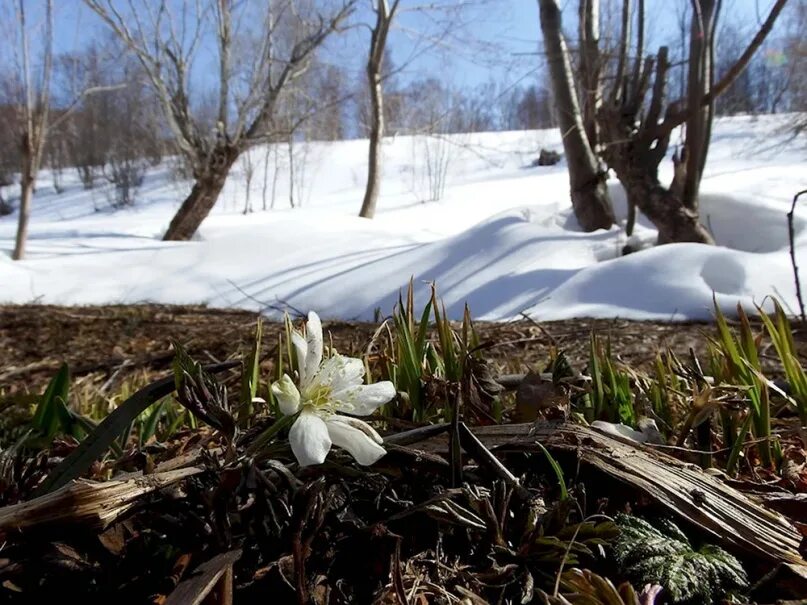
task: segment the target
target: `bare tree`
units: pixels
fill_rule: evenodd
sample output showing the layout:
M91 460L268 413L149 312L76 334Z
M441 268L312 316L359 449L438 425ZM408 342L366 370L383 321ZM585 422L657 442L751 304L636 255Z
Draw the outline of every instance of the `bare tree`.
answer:
M388 115L396 115L399 111L388 111L384 87L385 81L409 64L427 49L438 48L451 49L453 53L460 53L458 39L463 38L462 46L473 48L462 21L476 8L481 8L489 4L491 0L457 0L453 2L425 2L421 4L407 3L402 8L400 0L370 0L375 14L375 23L367 26L371 33L368 57L365 67L367 89L369 93L370 106L367 118L369 142L368 174L364 197L359 217L370 218L374 216L380 190L382 159L381 142L383 138ZM392 68L387 45L393 22L405 13L418 13L427 18L423 20L432 24L430 31L407 31L417 41L411 54L396 70ZM485 53L473 53L478 56Z
M381 141L384 134L383 82L382 67L390 27L400 4L400 0L393 0L391 5L385 0L375 0L374 10L376 15L375 23L371 31L371 39L368 60L366 66L371 105L369 144L368 177L363 201L359 216L365 218L374 218L380 188L381 172Z
M744 69L769 32L787 0L777 0L767 18L739 58L715 84L714 79L714 29L720 2L716 0L693 0L691 36L700 39L690 44L686 99L667 103L667 92L670 64L668 47L661 47L655 57L644 57L643 43L644 0L639 0L636 43L638 50L631 69L628 58L633 42L627 20L623 21L618 64L607 99L597 116L604 140L603 155L609 167L613 169L626 191L629 207L641 210L658 228L659 243L678 242L713 243L712 237L699 221L697 198L710 138L715 99L726 90ZM672 130L686 123L686 136L681 150L673 155L674 177L669 186L663 186L658 179L658 167L668 151ZM623 0L624 14L631 15L630 0ZM629 217L628 233L634 225Z
M411 139L412 145L413 167L412 174L414 191L422 201L437 201L442 199L448 184L449 170L456 158L456 153L466 147L467 139L466 134L472 130L473 120L468 114L464 94L441 79L432 77L412 82L406 90L405 103L409 110L409 114L404 122L406 131L415 134Z
M499 107L498 89L495 82L490 81L476 86L476 87L463 96L462 103L464 116L462 130L466 132L491 132L497 130L502 124L498 113ZM546 90L532 91L538 99L538 110L534 115L533 121L538 124L541 128L550 112L541 112L549 105L544 102Z
M99 96L85 100L66 123L59 133L55 133L66 148L68 163L76 168L79 177L86 189L91 189L94 185L97 170L103 165L104 161L95 159L106 155L99 152L99 147L107 148L105 137L99 136L95 130L97 119L95 110ZM101 84L100 53L97 44L91 44L84 52L66 53L56 59L54 67L54 91L62 90L73 97L81 81L93 86ZM56 99L51 103L58 107L60 100ZM56 137L51 137L51 146Z
M807 131L807 0L797 0L790 8L787 23L787 31L783 40L783 49L787 67L787 87L788 109L799 113L789 127L795 137Z
M790 20L793 27L785 39L786 52L793 58L790 63L793 67L793 98L791 104L794 109L802 112L807 111L807 0L800 0L794 5Z
M255 165L253 154L250 149L247 149L241 154L240 161L245 183L245 203L243 213L245 215L254 211L251 202L251 188L256 166Z
M295 159L295 145L294 136L290 135L287 139L287 143L288 165L289 171L288 175L289 179L289 187L288 192L289 204L291 208L295 208L295 186L297 182L295 171L296 164Z
M384 54L381 66L383 87L383 115L384 133L395 133L400 129L405 121L405 117L409 108L406 105L405 93L397 77L403 68L395 63L392 58L389 45ZM365 68L364 76L358 79L352 97L354 105L356 125L360 134L369 138L372 122L372 109L368 92L369 88Z
M245 148L268 141L275 128L274 115L280 98L290 85L306 71L313 54L331 34L341 29L358 0L343 0L327 16L313 9L309 11L293 0L268 3L260 16L245 14L251 3L240 3L239 23L260 22L260 29L235 62L233 54L238 50L233 34L233 0L211 0L193 3L183 2L181 10L174 12L167 0L142 4L128 0L128 11L122 12L112 0L84 0L138 58L160 103L179 150L191 167L195 184L172 220L164 240L189 240L214 206L230 169ZM203 29L208 11L212 13L218 58L218 97L215 123L209 126L195 116L190 101L189 69L204 36Z
M761 109L755 94L755 84L752 79L757 80L759 76L753 72L753 62L735 81L724 94L715 101L715 115L732 115L740 113L751 113ZM744 41L740 30L732 24L724 22L720 30L720 38L721 42L715 51L715 63L714 68L717 75L722 75L734 64L744 49ZM763 72L762 79L766 79Z
M281 167L281 160L279 147L279 143L275 143L264 146L263 165L262 200L262 208L265 212L269 208L274 209L276 200L277 188ZM271 198L269 198L269 175L270 155L273 159L271 182ZM266 203L271 199L270 204Z
M305 111L308 115L303 126L308 139L312 141L336 141L345 139L345 115L344 108L345 104L353 95L348 86L348 75L346 69L340 66L326 64L318 56L311 68L299 83L299 87L307 98L308 102Z
M50 170L53 189L57 194L61 194L64 190L63 178L64 170L67 165L68 158L65 123L57 130L51 129L46 142L43 158Z
M546 57L557 107L558 117L569 172L572 204L576 218L585 231L610 228L615 220L606 182L607 175L600 167L585 128L576 92L568 49L562 32L561 13L556 0L539 0L540 19ZM581 26L581 30L589 33L592 41L599 36L594 34L596 23L592 23ZM596 0L584 0L589 3L588 14L597 15Z
M18 63L19 73L13 84L15 122L19 131L20 151L20 195L18 225L12 259L17 260L24 258L32 199L36 189L36 176L41 166L49 135L67 122L86 97L98 93L115 89L119 86L85 86L58 112L51 112L51 83L54 59L53 50L53 0L45 0L43 30L39 38L41 42L41 66L38 77L33 76L33 60L30 44L30 35L26 15L26 0L19 0L16 15L20 35L19 42L20 59Z
M413 137L413 143L419 139L421 146L421 150L417 155L422 159L424 167L428 191L428 201L438 201L443 198L448 180L449 169L451 164L453 151L451 147L454 143L445 135L434 133Z
M20 151L18 141L12 136L0 136L0 188L11 185L15 182L14 176L17 171L20 164ZM5 89L9 86L2 86L3 101L0 105L0 122L4 123L13 132L18 119L16 106L12 104L5 98L11 91ZM2 78L4 83L9 84L11 80L10 78Z
M552 91L545 87L534 84L526 86L514 86L508 91L494 95L486 101L489 110L498 110L497 118L491 118L491 126L496 125L505 130L532 130L557 127ZM494 109L494 105L499 106Z
M21 37L20 41L22 59L21 72L22 114L20 122L21 132L21 170L20 181L21 193L18 212L18 225L12 259L17 260L24 258L31 204L35 183L46 141L50 103L49 97L53 55L53 11L52 0L46 0L45 9L45 27L42 36L43 51L41 75L38 82L33 81L29 40L29 34L26 21L25 0L20 0L17 15Z
M58 125L49 128L44 157L47 161L57 190L62 167L74 166L85 189L93 189L97 176L102 175L115 189L109 197L112 207L128 206L135 202L136 192L143 181L148 167L160 163L165 145L156 101L144 81L142 69L137 61L123 52L115 38L102 45L94 43L83 49L55 57L51 99L51 122ZM66 120L61 121L62 107L70 104L70 99L80 99ZM82 89L89 87L98 93L82 96Z

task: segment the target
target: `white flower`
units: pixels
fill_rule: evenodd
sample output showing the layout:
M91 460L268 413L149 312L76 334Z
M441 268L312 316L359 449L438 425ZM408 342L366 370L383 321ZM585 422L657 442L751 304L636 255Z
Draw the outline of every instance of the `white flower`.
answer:
M272 391L277 400L281 413L287 416L299 413L290 430L289 438L292 450L301 466L323 463L332 445L346 449L360 465L371 465L385 454L380 435L367 423L356 418L336 414L340 412L361 416L368 416L395 396L395 387L388 381L367 385L363 385L364 365L360 359L334 355L323 361L323 338L321 322L316 313L309 312L305 338L295 330L292 335L292 343L296 351L299 368L299 390L287 373L272 385Z

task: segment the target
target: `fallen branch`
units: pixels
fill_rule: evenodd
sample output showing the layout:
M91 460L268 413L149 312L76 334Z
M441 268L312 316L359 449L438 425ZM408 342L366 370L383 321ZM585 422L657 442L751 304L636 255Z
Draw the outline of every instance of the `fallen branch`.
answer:
M142 497L185 478L203 472L202 468L192 467L130 479L101 482L77 480L43 496L21 503L0 508L0 531L19 530L47 524L86 524L99 529L104 529L138 503Z

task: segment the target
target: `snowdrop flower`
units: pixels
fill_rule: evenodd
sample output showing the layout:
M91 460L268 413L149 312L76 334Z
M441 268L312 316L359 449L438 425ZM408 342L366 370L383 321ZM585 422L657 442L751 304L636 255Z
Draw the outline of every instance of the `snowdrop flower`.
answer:
M323 463L333 444L347 450L360 465L371 465L385 454L380 435L367 423L359 419L338 414L340 412L361 416L368 416L395 396L395 387L388 381L367 385L363 385L364 363L359 359L335 355L323 360L323 338L321 322L316 313L309 312L305 338L295 330L292 334L292 343L295 348L299 367L299 390L287 373L272 385L272 391L278 402L281 413L286 416L299 414L290 430L289 439L293 453L301 466Z

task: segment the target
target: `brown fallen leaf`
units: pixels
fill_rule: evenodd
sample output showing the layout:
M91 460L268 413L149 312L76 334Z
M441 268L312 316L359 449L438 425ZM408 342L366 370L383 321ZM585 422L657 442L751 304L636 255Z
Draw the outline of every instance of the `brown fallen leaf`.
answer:
M535 421L542 412L553 409L561 409L569 405L569 399L564 387L547 380L542 379L538 373L530 372L524 378L517 388L515 409L512 415L512 421L518 423Z

